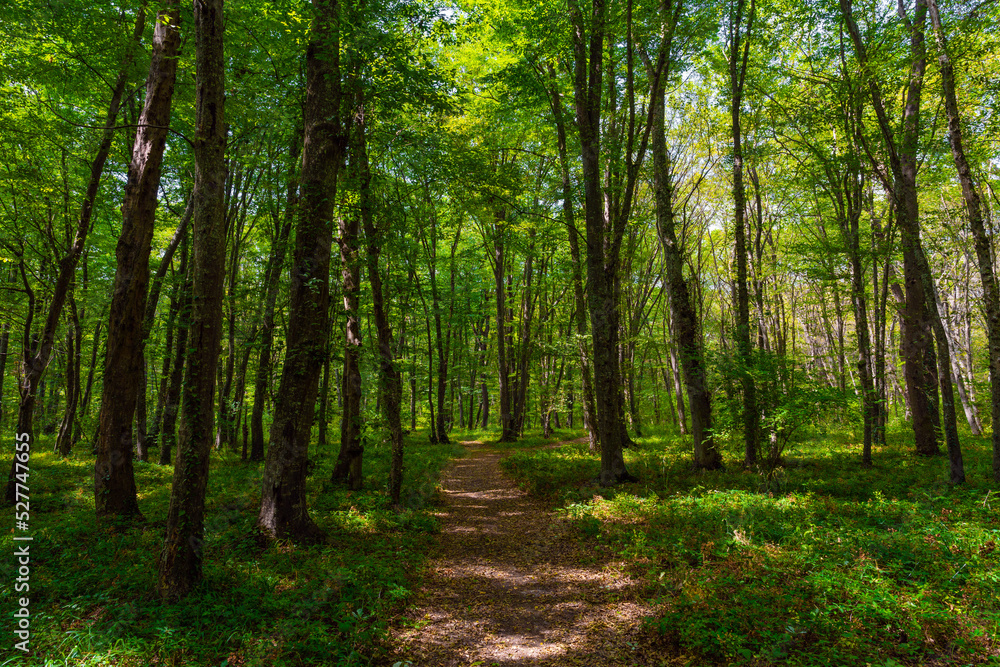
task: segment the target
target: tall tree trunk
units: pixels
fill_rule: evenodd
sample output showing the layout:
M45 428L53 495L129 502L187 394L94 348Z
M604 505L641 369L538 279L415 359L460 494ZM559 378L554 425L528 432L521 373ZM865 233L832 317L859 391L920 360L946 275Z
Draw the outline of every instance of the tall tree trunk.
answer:
M327 433L329 426L329 399L331 355L328 353L325 361L323 367L319 400L318 431L317 450L325 450L328 443Z
M81 422L89 415L89 406L92 390L95 372L98 362L98 353L100 349L101 338L101 334L103 323L103 314L99 316L97 325L95 329L90 362L87 379L79 407L79 418ZM82 435L79 428L74 435L73 445L75 446Z
M563 201L563 214L569 240L574 296L574 309L573 313L581 378L582 405L584 425L588 432L589 445L591 453L596 453L598 446L596 408L594 399L590 361L590 349L587 325L587 304L584 292L579 237L575 216L575 200L569 168L569 160L564 115L554 67L550 64L547 71L549 97L557 132L557 143L559 154Z
M178 272L181 283L177 294L177 325L175 346L172 358L169 382L164 399L164 408L159 429L160 437L160 451L158 463L162 465L171 465L173 448L176 442L176 423L180 405L185 360L188 353L187 341L191 322L191 306L193 273L189 266L189 244L188 235L182 236L180 268Z
M892 184L888 183L888 175L884 174L886 187L890 190L901 237L906 291L903 315L903 352L907 394L918 455L932 455L939 452L936 406L937 390L929 391L930 379L936 374L929 362L934 354L928 299L922 270L919 228L919 210L916 185L919 109L925 62L922 27L926 13L926 0L916 0L916 10L911 25L911 68L899 141L887 117L878 80L870 70L866 48L852 14L851 0L840 0L841 9L859 61L867 77L873 105L884 142L888 150ZM875 164L876 171L882 166Z
M872 464L872 446L876 423L876 398L873 376L872 356L869 332L865 276L860 247L859 223L863 208L863 181L857 168L833 176L831 185L841 231L846 247L851 270L851 293L858 350L857 366L862 398L863 437L862 467L869 468ZM860 140L861 107L856 107L846 129L849 134ZM860 150L859 141L853 148Z
M69 297L69 301L71 316L71 327L67 334L67 396L66 407L59 431L55 446L55 450L60 456L65 457L69 455L74 441L75 433L78 428L76 411L79 402L81 387L80 377L81 373L81 359L82 331L79 312L72 292Z
M693 462L696 469L719 469L722 465L721 453L715 443L712 433L711 396L706 385L704 356L700 343L700 325L687 281L683 275L683 251L677 239L673 206L673 186L665 137L664 114L661 108L653 118L652 152L657 228L664 255L664 268L669 292L672 327L679 353L690 408L693 440ZM670 353L670 361L674 377L679 381L676 390L681 433L685 433L682 393L676 368L676 353L672 346ZM659 100L663 99L663 89L656 91Z
M994 271L991 241L985 227L980 199L964 149L961 121L955 88L955 76L937 6L936 0L928 0L931 18L939 48L938 59L949 129L951 149L959 178L973 236L978 266L982 285L989 354L989 372L991 391L992 435L992 466L994 482L1000 482L1000 291Z
M362 487L362 468L364 445L361 434L363 424L362 415L361 338L359 309L361 261L360 250L360 211L343 210L339 218L342 294L345 318L344 343L344 359L342 389L344 402L341 418L341 441L338 459L332 474L332 481L346 481L349 489L356 490ZM355 120L351 135L351 149L350 180L355 184L362 178L358 144L362 140L363 126ZM365 112L360 100L355 100L354 115L356 119Z
M123 225L116 249L116 271L109 312L106 356L96 449L95 474L95 509L99 517L114 516L125 517L139 514L132 464L132 420L138 399L145 405L145 388L142 329L149 275L148 265L155 219L163 153L169 124L180 42L179 21L179 0L171 0L158 14L153 38L152 55L143 110L140 116L122 205Z
M253 406L250 418L250 430L251 436L250 461L263 461L265 452L263 420L264 408L271 377L275 311L281 276L285 263L289 235L298 204L298 181L296 175L303 138L300 132L295 131L289 150L290 156L286 187L286 202L283 221L279 221L276 211L274 215L275 226L265 278L265 296L260 325L260 342L254 388Z
M174 341L177 325L177 316L180 306L180 299L179 294L180 288L179 281L174 281L169 299L170 303L167 319L164 346L162 370L159 374L160 378L156 409L147 436L151 444L155 444L159 439L160 431L162 424L164 409L170 384L170 378L174 360Z
M568 10L574 29L574 90L577 123L581 145L587 244L588 301L593 335L595 384L601 453L600 484L607 485L636 479L625 468L622 449L627 443L623 411L621 372L618 361L620 319L618 281L622 240L630 215L636 183L648 142L651 119L659 104L654 95L641 134L635 121L634 43L632 33L632 2L627 5L627 70L625 92L629 112L628 135L622 143L625 175L622 179L616 159L612 171L617 190L606 203L602 192L601 163L601 112L604 48L607 32L607 10L604 0L592 0L590 16L585 20L580 6L572 2L568 3ZM650 89L656 90L666 62L670 40L665 38L662 42Z
M371 176L367 155L364 120L363 116L358 120L360 137L358 148L360 164L360 196L361 218L366 238L366 255L369 281L372 291L372 300L379 354L380 384L382 412L389 429L391 452L389 479L389 496L394 507L399 507L403 468L403 441L401 421L402 381L400 370L394 356L395 343L385 304L382 270L379 265L381 249L389 228L391 218L387 217L376 226L374 222L370 189Z
M332 236L330 223L336 198L337 180L345 149L340 108L341 100L339 3L335 0L313 0L315 14L306 55L306 97L304 105L304 142L301 179L301 194L293 262L286 354L275 409L264 472L258 525L269 535L311 541L322 539L323 533L309 516L305 494L309 442L319 378L327 351L329 319L329 277Z
M148 460L146 429L148 416L147 411L148 371L146 360L143 356L138 381L135 414L135 455L137 460L144 462Z
M214 437L214 407L216 372L222 328L223 290L225 275L219 268L225 266L226 235L224 202L226 175L225 153L227 133L224 111L225 96L223 39L224 33L223 0L194 0L196 87L196 109L194 142L195 170L193 225L193 275L190 338L186 362L187 377L181 402L181 417L164 546L159 559L158 590L162 598L173 599L185 596L202 578L204 503L209 471L209 459Z
M533 292L532 285L534 274L534 239L537 232L533 229L529 229L529 246L525 263L521 308L519 320L518 351L514 388L512 412L512 418L515 436L520 438L524 431L527 402L527 393L529 378L529 364L532 347L532 322L534 311L535 296Z
M55 335L70 285L74 277L76 267L84 248L91 225L92 214L105 164L115 131L115 124L133 58L140 42L145 24L145 3L137 12L136 22L115 82L97 153L90 166L90 177L79 215L74 240L60 261L58 273L52 292L52 297L43 330L36 346L25 346L20 384L19 414L16 434L27 433L29 441L34 442L33 419L38 385L50 359ZM124 461L114 461L114 470L98 469L98 476L106 474L131 479L131 455ZM14 473L16 460L12 459L5 492L5 504L14 504L16 484Z
M3 405L3 392L9 346L10 330L10 323L5 321L3 324L2 333L0 333L0 430L3 427L6 415Z
M514 420L512 401L512 385L510 363L512 351L508 349L509 338L509 330L506 282L507 259L506 252L506 212L502 209L497 209L494 214L495 218L493 255L492 259L495 287L498 370L499 412L501 432L499 442L514 442L517 438Z
M736 266L736 280L734 297L736 314L735 338L739 360L739 369L743 398L742 405L745 452L744 465L749 468L757 463L760 426L753 367L749 313L748 256L746 233L746 199L743 179L745 168L743 158L741 118L741 106L751 41L750 36L755 16L755 1L751 0L745 29L741 33L745 0L736 0L736 5L730 17L729 34L730 51L729 56L731 129L733 145L733 165L732 169L734 209L734 250Z

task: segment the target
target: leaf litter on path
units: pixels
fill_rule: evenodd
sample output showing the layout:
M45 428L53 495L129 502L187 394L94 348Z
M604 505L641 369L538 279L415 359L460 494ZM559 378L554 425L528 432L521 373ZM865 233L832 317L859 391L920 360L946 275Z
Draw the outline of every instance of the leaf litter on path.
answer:
M605 547L581 543L567 521L556 515L548 504L523 492L499 468L500 453L475 442L464 442L468 456L451 462L441 478L445 503L438 513L442 528L438 545L431 554L422 587L409 611L394 627L392 651L398 661L407 661L416 667L500 666L639 665L668 665L670 660L651 647L648 634L642 631L642 619L653 612L641 595L642 581L630 575Z

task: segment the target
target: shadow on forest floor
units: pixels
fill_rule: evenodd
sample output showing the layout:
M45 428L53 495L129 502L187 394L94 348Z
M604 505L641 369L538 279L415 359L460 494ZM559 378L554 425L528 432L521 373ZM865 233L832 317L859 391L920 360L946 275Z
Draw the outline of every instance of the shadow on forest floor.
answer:
M438 515L443 526L439 544L432 554L422 589L398 631L395 646L396 659L419 665L572 665L577 664L628 665L653 664L647 640L650 634L641 632L641 620L652 611L641 595L646 585L626 572L608 549L582 544L576 531L565 518L555 517L550 505L521 491L499 468L500 453L477 442L466 442L470 455L451 464L441 480L445 504Z

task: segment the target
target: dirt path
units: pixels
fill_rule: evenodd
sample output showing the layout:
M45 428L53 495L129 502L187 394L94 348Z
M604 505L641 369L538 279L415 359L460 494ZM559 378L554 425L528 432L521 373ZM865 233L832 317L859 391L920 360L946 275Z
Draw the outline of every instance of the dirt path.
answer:
M640 633L641 619L650 611L637 594L641 583L623 573L618 564L589 544L581 544L570 527L542 502L519 490L499 468L500 454L476 442L465 443L468 455L452 462L441 477L447 504L438 514L442 522L442 533L414 607L393 632L396 660L408 660L418 667L545 665L633 665L662 664L650 660Z

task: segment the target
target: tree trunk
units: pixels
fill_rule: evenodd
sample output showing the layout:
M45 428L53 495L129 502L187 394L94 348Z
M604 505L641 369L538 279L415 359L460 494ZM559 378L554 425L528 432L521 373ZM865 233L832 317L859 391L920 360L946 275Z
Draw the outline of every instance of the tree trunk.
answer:
M79 409L79 418L81 422L89 415L89 406L95 372L98 362L98 353L100 348L101 336L101 332L103 324L103 312L102 316L98 318L98 322L94 334L90 364L88 370L88 375ZM81 436L81 432L78 428L74 436L73 444L75 447Z
M530 240L525 263L521 310L519 319L518 352L514 386L512 413L512 419L515 437L521 437L524 432L527 402L527 393L529 378L529 364L532 345L532 322L535 298L532 289L534 270L534 239L537 232L533 229L529 229L529 236Z
M224 203L226 175L225 152L227 133L224 110L223 0L196 0L194 6L196 86L196 109L194 142L195 170L193 225L193 280L189 347L186 360L187 379L181 401L181 417L164 546L159 559L158 591L165 600L184 597L202 578L204 503L209 471L209 459L214 437L214 406L216 373L222 329L223 288L226 244Z
M298 180L295 176L302 143L302 134L296 130L288 152L290 156L286 187L286 203L283 220L279 221L276 211L274 215L274 230L265 279L265 296L260 325L261 336L254 387L253 407L250 418L250 430L251 434L250 461L263 461L265 453L263 418L265 404L271 377L275 311L281 276L285 262L289 235L298 204Z
M3 325L2 333L0 333L0 430L3 427L6 415L3 405L3 392L9 346L10 328L10 323L5 321Z
M328 443L327 433L329 426L328 413L329 415L329 400L330 368L331 362L329 353L328 352L323 368L319 401L318 428L318 433L317 450L325 450Z
M683 275L683 251L676 237L673 203L673 186L665 137L664 114L661 109L654 118L652 151L657 227L664 258L664 267L670 298L670 310L673 332L679 352L690 409L693 441L693 462L696 469L719 469L722 465L721 453L715 443L712 433L711 396L706 385L704 356L700 343L700 325L687 282ZM672 374L677 384L675 388L681 433L685 433L685 418L682 399L683 394L676 367L677 352L672 346L669 353ZM657 100L663 100L663 90L657 90Z
M922 273L919 224L919 211L916 185L919 109L925 62L922 27L926 12L926 0L917 0L915 14L911 24L911 68L903 116L901 137L898 141L886 114L879 83L869 70L867 53L852 13L851 0L840 0L841 8L859 61L867 76L873 105L884 142L888 148L892 180L892 200L900 231L904 265L904 281L906 288L902 344L907 393L918 455L931 455L939 453L936 407L937 388L929 391L930 380L935 374L929 360L934 354L924 277Z
M501 432L499 442L514 442L517 438L513 415L510 358L512 351L508 349L510 325L507 320L507 292L505 282L507 263L505 242L506 228L506 212L498 208L495 212L494 245L492 259L495 283L496 317L500 422Z
M389 496L394 507L399 508L403 469L403 441L401 420L402 381L399 367L394 357L395 344L385 305L382 270L379 265L380 256L383 240L389 232L389 217L380 222L378 226L374 223L370 188L371 176L367 154L364 119L363 115L356 120L359 135L358 148L360 185L359 192L360 215L366 238L366 255L369 281L372 291L372 302L378 342L379 356L381 403L382 411L389 430L391 453L389 477Z
M143 357L139 377L139 384L137 388L137 392L135 412L135 451L137 460L144 462L148 460L146 429L147 423L147 406L148 372L147 365Z
M162 465L170 465L172 461L172 453L176 438L176 424L180 404L185 360L188 352L187 343L191 320L191 302L193 273L189 267L189 243L186 233L181 242L181 258L178 272L181 282L177 297L177 330L169 381L164 399L164 409L159 429L160 437L160 451L158 463Z
M760 426L753 367L749 311L748 270L748 254L746 236L746 202L743 178L744 172L741 120L741 105L751 41L749 37L755 16L755 1L751 0L745 31L741 32L744 4L744 0L737 0L735 11L730 17L729 33L730 95L731 127L733 146L733 165L732 169L734 208L734 250L736 266L736 280L734 297L736 314L735 338L739 360L739 372L742 390L742 413L745 449L744 456L744 466L749 468L757 463Z
M619 266L621 240L632 199L631 185L623 195L624 211L618 209L612 218L602 195L600 138L601 128L602 66L606 33L606 8L603 0L593 0L589 20L585 21L580 8L573 3L567 3L574 29L574 88L577 124L581 141L586 229L588 302L593 336L595 387L601 457L600 484L607 485L636 479L626 470L623 458L624 415L622 409L621 375L618 360L619 330L620 316L615 281ZM628 95L634 95L630 68L628 86ZM636 166L628 150L629 172ZM646 149L644 140L640 154ZM631 33L628 45L631 54ZM631 29L631 11L628 24Z
M309 516L305 494L309 442L319 378L327 352L329 321L329 276L332 236L330 223L336 198L337 176L343 160L345 144L340 116L341 92L339 50L340 21L338 0L314 0L315 15L306 56L306 93L304 107L304 146L302 159L301 194L293 262L286 354L275 408L263 478L258 526L270 536L313 541L322 539L323 533Z
M862 466L869 469L872 464L872 447L876 416L876 397L873 382L871 346L869 337L868 314L864 270L860 249L859 222L862 211L862 191L863 183L860 174L848 171L837 183L833 183L834 203L838 210L838 220L847 250L848 258L851 267L852 289L851 295L854 312L858 352L857 366L862 395L863 439ZM846 129L859 140L861 109L857 108L850 122L854 123L853 133L850 126Z
M55 450L60 456L65 457L69 455L75 438L75 434L79 427L76 413L81 391L81 359L82 331L79 312L77 308L74 296L70 293L69 300L71 312L71 329L67 333L67 404L61 424L55 446Z
M928 0L931 18L939 48L938 62L940 70L952 152L960 182L974 242L983 293L989 355L989 372L991 391L992 437L992 465L994 482L1000 482L1000 291L994 271L991 240L985 226L980 199L965 153L959 111L955 89L954 71L948 51L946 38L939 16L936 0Z
M117 76L97 153L90 166L90 177L79 215L74 240L61 260L42 334L39 338L37 346L28 346L26 341L20 385L20 396L17 434L27 433L29 441L34 442L33 416L38 385L50 359L55 335L70 285L74 277L76 266L83 251L91 224L93 209L107 157L109 153L115 130L115 124L133 58L140 42L145 24L145 3L138 11L133 32ZM97 469L97 476L113 475L117 478L131 479L131 454L122 461L112 461L113 469ZM14 474L16 461L12 459L5 495L5 504L14 504L16 480ZM31 310L36 306L32 299ZM27 354L28 349L33 351L32 355Z
M150 443L154 444L159 440L160 430L162 424L164 409L170 383L170 379L174 358L174 341L177 325L177 316L180 306L179 283L175 281L171 291L164 345L163 362L155 411L147 437Z
M143 110L140 117L122 205L123 225L116 249L116 270L109 311L106 358L96 447L95 506L98 517L139 515L132 465L132 419L138 400L145 406L144 345L142 326L149 280L149 262L163 155L170 117L180 41L179 22L179 0L173 0L159 12L154 32L151 61ZM145 460L144 423L141 423L140 460Z
M344 210L339 217L342 295L345 318L343 378L342 382L343 408L341 418L341 440L337 463L331 477L333 481L346 481L349 489L358 491L362 486L362 468L364 444L361 436L362 416L361 338L359 309L361 261L360 250L360 211ZM355 121L352 134L350 180L356 184L362 177L358 145L363 139L363 126ZM356 106L353 112L356 117L365 113L360 101L356 99Z

